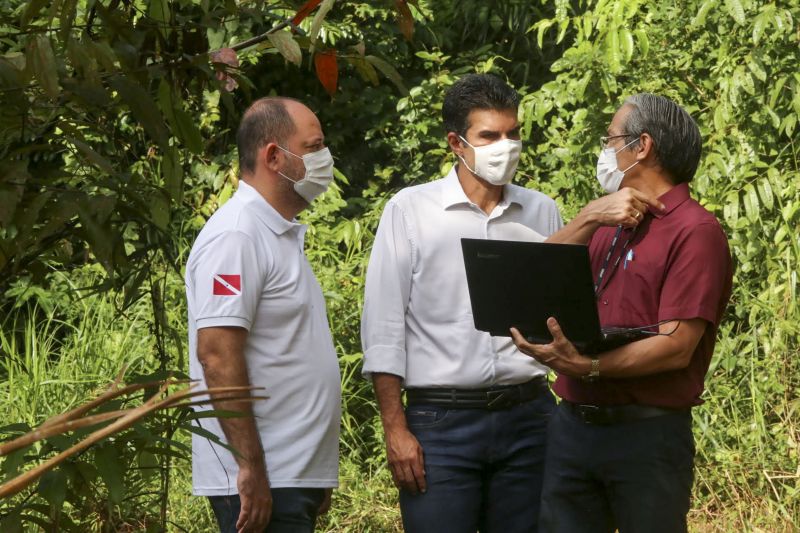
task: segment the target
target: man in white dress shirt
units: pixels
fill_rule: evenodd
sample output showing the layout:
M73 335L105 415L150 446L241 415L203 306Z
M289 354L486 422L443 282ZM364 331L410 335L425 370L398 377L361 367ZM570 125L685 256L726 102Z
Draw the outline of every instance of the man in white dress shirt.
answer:
M519 96L509 85L490 75L467 75L446 93L442 112L449 146L460 161L445 178L402 190L387 203L378 228L368 268L362 327L365 375L372 378L382 417L388 458L394 481L400 489L400 504L405 530L413 532L531 532L537 527L547 420L555 404L545 378L547 369L518 351L509 337L493 337L474 328L460 244L461 237L540 241L561 228L562 222L555 202L543 194L511 184L521 151L520 130L517 118ZM400 389L406 389L408 408L404 412Z

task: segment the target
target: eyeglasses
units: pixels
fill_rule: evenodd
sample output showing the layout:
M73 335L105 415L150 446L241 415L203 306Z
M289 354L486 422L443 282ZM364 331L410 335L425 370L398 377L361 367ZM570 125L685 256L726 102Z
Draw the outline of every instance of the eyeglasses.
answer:
M619 134L621 135L601 136L600 139L602 148L606 148L608 144L612 139L629 137L629 135L627 134Z

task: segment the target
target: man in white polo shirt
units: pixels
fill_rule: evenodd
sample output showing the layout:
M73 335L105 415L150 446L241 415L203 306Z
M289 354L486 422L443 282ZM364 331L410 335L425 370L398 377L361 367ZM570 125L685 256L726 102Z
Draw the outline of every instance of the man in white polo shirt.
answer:
M201 419L201 425L235 450L235 454L205 437L193 435L193 493L209 497L222 533L247 531L290 532L312 532L317 515L328 509L332 487L337 486L340 407L340 381L338 363L327 320L323 294L304 254L305 226L294 220L332 181L333 162L316 115L302 103L288 98L260 98L245 112L237 134L241 178L237 192L208 221L195 242L185 270L189 317L190 375L205 387L260 386L268 399L250 402L214 396L214 408L245 413L243 417Z

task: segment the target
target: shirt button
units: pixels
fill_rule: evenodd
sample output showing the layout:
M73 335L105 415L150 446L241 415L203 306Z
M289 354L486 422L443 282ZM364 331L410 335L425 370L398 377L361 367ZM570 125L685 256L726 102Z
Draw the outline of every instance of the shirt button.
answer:
M606 300L604 300L603 303L604 305L608 305L608 301Z

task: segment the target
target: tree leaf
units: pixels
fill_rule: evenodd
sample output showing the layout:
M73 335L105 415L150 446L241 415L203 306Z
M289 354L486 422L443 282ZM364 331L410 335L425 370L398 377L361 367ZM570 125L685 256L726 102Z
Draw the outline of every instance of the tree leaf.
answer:
M759 218L759 202L757 194L752 184L748 183L745 187L745 193L743 196L743 202L746 216L750 222L756 222Z
M62 468L58 468L44 474L40 480L37 489L40 495L46 499L53 507L58 508L62 505L66 498L67 488L67 478L66 474Z
M762 204L769 210L773 209L774 203L774 198L773 193L769 179L763 179L758 181L758 186L759 194Z
M753 44L757 46L760 40L768 21L768 15L765 13L761 13L756 17L753 25L752 36Z
M371 63L369 63L364 57L348 57L347 61L355 67L363 78L374 86L378 86L379 81L377 72Z
M12 220L23 196L25 182L27 181L30 176L27 170L27 161L3 161L0 165L0 226L8 226Z
M536 28L537 32L537 43L539 48L543 50L543 41L545 32L555 23L555 20L549 19L544 19L536 23L531 29Z
M166 230L170 221L170 210L169 201L162 192L156 191L151 195L149 204L150 212L150 218L156 227L162 230Z
M83 238L90 246L93 253L97 260L106 270L109 276L112 276L114 271L113 256L114 243L119 240L120 235L101 221L96 220L94 214L103 207L102 203L106 201L107 197L94 197L75 203L83 230Z
M406 0L396 0L396 5L398 13L398 21L400 29L406 40L411 41L414 31L414 19Z
M78 139L67 137L65 138L76 147L86 158L89 162L101 170L109 174L113 174L114 170L109 160L96 151L86 143Z
M690 24L695 27L704 26L707 15L711 9L713 7L717 5L717 0L706 0L701 6Z
M155 21L164 25L170 22L170 12L168 0L150 0L148 12L149 17ZM160 28L162 32L165 28Z
M744 8L740 0L725 0L726 9L729 15L740 25L744 25L746 21Z
M609 65L611 71L614 72L618 71L620 67L620 54L619 35L617 30L613 29L606 34L605 43L606 52L605 56Z
M102 446L97 447L95 451L95 464L102 479L108 490L109 496L109 500L114 503L120 503L124 497L125 493L125 488L124 477L125 471L118 451L113 444L107 444Z
M21 28L25 28L31 20L33 20L42 8L50 3L48 0L31 0L26 7L22 15L20 20L20 24Z
M29 41L28 55L28 61L32 66L35 77L46 94L52 99L58 98L60 91L58 81L58 74L56 62L50 40L46 35L41 34L36 36Z
M161 173L164 180L166 190L172 200L179 204L183 201L183 189L184 177L183 168L179 152L174 146L163 155L161 163Z
M401 76L397 70L394 67L384 60L374 55L368 55L364 58L395 84L402 94L408 95L408 90L404 84Z
M297 25L303 20L320 4L321 0L309 0L304 4L302 5L295 15L292 20L292 24Z
M644 58L646 56L648 55L650 43L647 34L644 30L635 30L633 33L636 38L639 50Z
M628 29L624 28L619 30L621 50L626 61L630 61L633 55L634 49L633 35Z
M61 11L59 17L59 30L58 35L62 42L68 41L71 32L77 12L77 0L64 0L61 7Z
M328 94L332 97L335 95L337 89L338 75L338 68L336 54L335 50L328 50L315 53L314 57L314 61L316 73L319 80L322 84Z
M335 0L324 0L314 17L308 35L311 41L311 46L313 50L325 17L333 6Z
M269 40L286 60L300 67L302 60L302 53L299 45L294 39L290 31L277 31L268 35Z
M150 136L164 149L168 148L167 134L162 115L158 112L159 108L141 85L127 77L120 75L111 78L110 83L130 109L134 116Z

